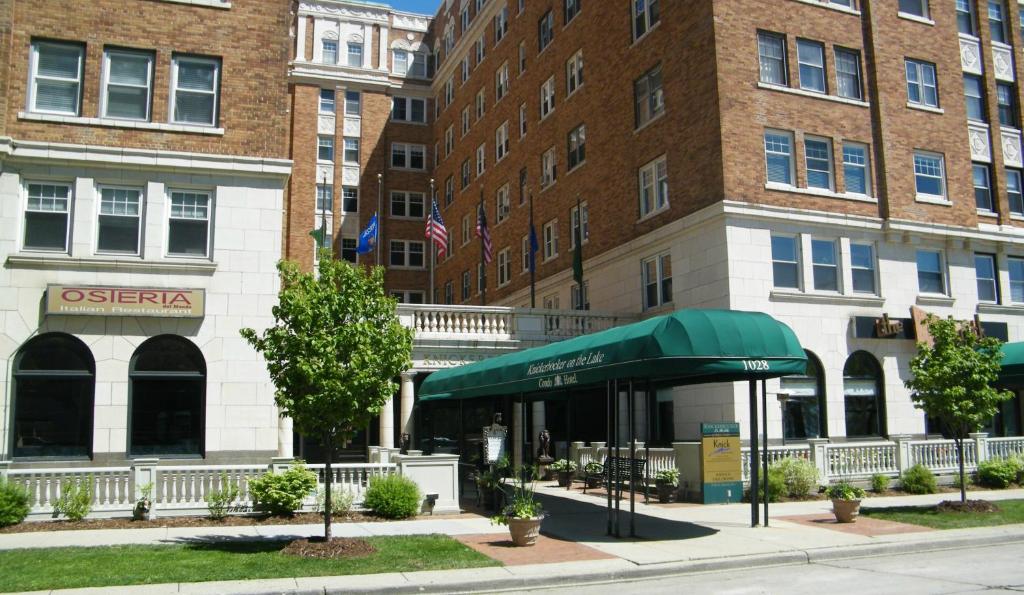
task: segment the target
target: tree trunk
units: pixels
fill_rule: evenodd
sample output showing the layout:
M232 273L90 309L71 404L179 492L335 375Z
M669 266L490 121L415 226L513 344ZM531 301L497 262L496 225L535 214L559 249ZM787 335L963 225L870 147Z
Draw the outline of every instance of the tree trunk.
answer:
M332 519L332 483L333 475L331 467L333 454L333 444L329 436L325 436L324 443L326 453L325 464L325 486L324 509L324 540L329 542L332 538L332 531L331 527Z
M961 502L966 503L966 486L965 475L964 452L963 438L955 439L957 450L960 482Z

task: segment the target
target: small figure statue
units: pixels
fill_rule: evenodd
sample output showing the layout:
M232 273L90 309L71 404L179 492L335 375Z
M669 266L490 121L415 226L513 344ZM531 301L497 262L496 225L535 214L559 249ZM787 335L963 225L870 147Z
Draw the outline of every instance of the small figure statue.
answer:
M399 442L400 454L407 455L410 446L411 438L409 433L402 433Z
M537 458L539 463L548 463L553 460L550 454L550 442L551 438L548 430L544 429L539 433L538 440Z

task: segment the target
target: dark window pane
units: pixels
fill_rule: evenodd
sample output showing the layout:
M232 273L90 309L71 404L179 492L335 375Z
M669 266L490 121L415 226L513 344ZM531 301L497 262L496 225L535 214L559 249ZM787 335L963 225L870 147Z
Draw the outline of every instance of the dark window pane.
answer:
M24 247L28 249L67 251L67 213L47 213L26 211Z

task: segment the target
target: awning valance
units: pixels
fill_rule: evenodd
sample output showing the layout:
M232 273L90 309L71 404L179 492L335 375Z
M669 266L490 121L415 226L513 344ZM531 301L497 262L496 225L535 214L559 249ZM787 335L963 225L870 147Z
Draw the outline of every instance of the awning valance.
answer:
M611 379L643 379L662 386L759 379L805 373L807 358L791 328L764 313L722 310L687 309L608 330L436 372L426 379L420 389L420 400L456 399L509 394L563 391L574 387L599 384Z
M1016 342L1012 343L1006 343L1000 346L1003 355L999 380L1000 384L1011 384L1016 383L1024 385L1024 342Z

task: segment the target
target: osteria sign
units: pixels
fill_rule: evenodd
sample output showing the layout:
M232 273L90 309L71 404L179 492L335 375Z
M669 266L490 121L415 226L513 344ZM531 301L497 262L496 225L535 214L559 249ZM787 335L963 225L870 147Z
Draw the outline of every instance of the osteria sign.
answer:
M76 315L187 318L203 318L205 310L205 293L203 289L149 288L106 286L62 285L49 284L46 290L46 315Z

